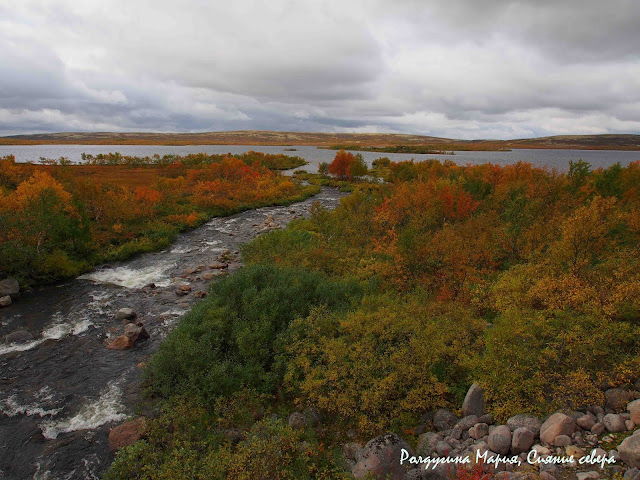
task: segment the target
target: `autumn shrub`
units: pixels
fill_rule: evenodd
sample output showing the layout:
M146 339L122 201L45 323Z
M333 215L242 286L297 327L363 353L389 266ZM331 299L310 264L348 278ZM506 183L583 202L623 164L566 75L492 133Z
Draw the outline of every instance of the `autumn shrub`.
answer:
M602 384L609 385L624 381L623 366L634 364L640 353L640 346L637 341L640 328L629 323L612 320L602 316L579 314L568 311L536 311L511 309L499 316L487 335L485 352L479 360L477 372L487 390L486 395L492 412L502 420L516 413L528 412L542 416L560 408L580 409L588 405L599 405L603 403Z
M150 362L147 371L147 381L152 392L166 398L178 394L189 394L205 400L230 394L244 387L254 388L261 392L274 392L279 385L283 374L285 349L288 339L290 322L298 317L305 318L314 306L323 305L336 309L346 309L360 296L360 287L353 282L331 281L321 274L294 268L279 268L272 266L250 266L216 283L207 298L185 315L176 329L168 336Z
M163 407L156 418L147 420L143 439L119 451L113 463L103 477L106 480L160 480L271 479L332 479L347 478L336 457L335 452L328 450L312 435L305 431L294 430L281 420L268 419L270 398L245 390L214 402L205 404L183 397L175 397ZM240 441L234 441L229 432Z
M356 311L347 314L332 312L325 308L316 308L308 318L299 318L291 325L294 340L287 349L291 357L286 374L286 384L297 396L299 402L311 404L353 424L360 430L369 434L379 433L389 428L414 425L422 414L432 409L455 406L460 403L471 381L471 363L482 347L482 331L484 322L475 319L467 309L457 306L430 302L422 295L415 294L407 298L398 298L390 295L367 297Z

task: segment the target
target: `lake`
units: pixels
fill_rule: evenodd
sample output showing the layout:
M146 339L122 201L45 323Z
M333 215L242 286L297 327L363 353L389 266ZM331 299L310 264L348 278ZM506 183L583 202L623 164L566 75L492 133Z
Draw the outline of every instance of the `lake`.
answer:
M38 161L40 157L55 159L66 157L72 161L80 163L82 153L97 155L101 153L118 152L124 155L145 157L155 154L164 155L169 154L182 155L202 152L211 154L242 153L252 150L276 154L280 153L302 157L310 163L302 169L315 172L320 162L331 162L336 152L332 150L320 149L314 146L263 146L241 145L199 145L177 146L151 145L27 145L25 146L0 146L0 157L13 154L18 162ZM569 162L581 159L590 163L594 169L600 167L608 167L618 162L623 166L640 159L640 151L602 150L560 150L518 149L508 152L459 151L454 155L420 154L399 154L372 152L361 152L368 165L377 158L385 156L395 161L415 159L417 161L436 158L442 161L449 160L459 164L479 164L489 162L501 165L511 164L520 161L528 162L537 166L555 168L560 171L568 170ZM297 151L285 151L294 147Z

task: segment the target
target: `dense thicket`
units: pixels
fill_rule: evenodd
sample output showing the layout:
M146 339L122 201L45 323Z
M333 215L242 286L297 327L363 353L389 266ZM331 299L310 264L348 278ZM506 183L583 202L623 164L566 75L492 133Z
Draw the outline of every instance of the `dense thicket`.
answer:
M257 445L268 459L286 450L284 460L270 471L273 478L340 478L340 468L322 448L344 442L345 431L355 430L363 440L389 429L410 433L424 413L440 407L458 408L469 385L476 380L485 387L489 410L500 419L526 412L543 415L560 408L575 409L602 403L603 389L637 381L640 367L640 163L594 170L584 162L572 163L568 173L562 174L522 163L502 167L494 165L458 166L450 162L392 162L382 159L369 172L385 182L354 184L354 191L332 212L315 206L309 219L292 222L287 229L261 236L243 248L244 258L251 266L236 279L212 287L211 297L193 310L150 363L149 388L171 408L156 428L171 423L174 434L150 432L145 440L121 454L111 470L123 478L170 478L151 472L180 470L188 458L197 458L212 477L260 478L260 469L246 453ZM210 416L224 418L213 405L226 399L241 420L224 420L226 426L240 429L244 439L237 445L226 439L179 449L176 442L197 425L211 425ZM296 432L317 455L278 442L293 438L288 427L277 420L257 420L276 412L280 419L291 411L315 406L327 416L325 427ZM206 405L182 425L177 407L186 395ZM237 399L259 394L259 414L241 416ZM345 163L342 155L332 169L336 175L349 175L335 169ZM150 474L137 475L136 460ZM318 295L318 285L331 295Z
M98 262L126 258L132 254L164 248L169 245L179 231L199 225L213 215L224 215L245 209L277 203L287 203L299 200L317 191L315 187L302 187L263 166L264 155L249 151L245 159L226 157L201 159L195 154L190 162L174 161L136 168L108 161L104 165L92 160L91 165L45 165L17 164L11 156L0 159L0 274L16 277L23 283L38 283L76 275Z

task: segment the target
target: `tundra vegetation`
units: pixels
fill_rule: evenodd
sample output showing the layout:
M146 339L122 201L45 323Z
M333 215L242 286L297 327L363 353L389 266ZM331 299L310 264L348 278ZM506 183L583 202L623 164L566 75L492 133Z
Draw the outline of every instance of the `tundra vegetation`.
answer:
M365 439L392 430L410 438L424 413L444 407L456 410L474 380L484 387L489 410L500 420L521 412L545 415L559 408L579 409L603 403L603 389L636 382L640 368L640 163L592 171L587 162L573 162L567 174L525 164L460 166L450 162L392 162L381 158L366 175L352 173L355 157L341 151L313 182L351 180L352 193L334 211L313 207L310 218L293 221L286 229L261 236L243 247L245 269L214 284L208 297L187 314L149 362L144 383L159 412L140 441L120 451L106 479L349 478L335 449L349 438ZM67 218L70 198L53 185L58 215ZM312 419L321 411L323 423L285 421L294 409ZM209 166L193 174L207 174ZM231 192L221 191L219 201Z
M19 279L22 284L37 284L77 275L98 263L126 258L134 254L165 248L174 240L178 232L197 226L213 216L226 215L245 209L274 204L284 204L298 201L318 191L318 187L310 186L304 187L273 170L297 167L305 162L298 157L250 152L239 156L202 154L179 156L130 157L114 154L91 156L84 155L85 164L72 166L66 159L52 160L42 159L42 165L18 164L12 156L0 158L0 273Z

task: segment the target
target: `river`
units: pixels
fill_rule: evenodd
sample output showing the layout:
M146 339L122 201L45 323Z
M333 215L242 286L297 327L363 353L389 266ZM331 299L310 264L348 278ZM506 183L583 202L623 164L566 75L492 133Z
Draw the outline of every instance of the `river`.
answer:
M316 173L319 162L331 162L336 152L332 150L320 149L314 146L259 146L237 145L199 145L177 146L137 145L48 145L0 146L0 157L13 154L18 162L38 161L40 157L55 159L65 157L74 162L81 162L81 153L97 155L101 153L118 152L124 155L145 157L155 154L164 155L169 154L182 155L201 152L213 154L242 153L252 150L268 153L280 153L300 156L310 163L300 168ZM490 162L500 165L504 165L524 161L540 167L555 168L560 171L567 171L570 161L584 160L590 163L594 168L610 166L619 161L623 167L640 158L640 151L608 150L565 150L518 149L507 152L459 151L452 155L416 154L397 154L373 152L360 152L369 166L374 159L385 156L395 161L415 159L417 161L435 158L443 161L448 160L464 165ZM295 147L295 151L286 150Z
M293 219L307 215L311 205L317 201L329 208L334 208L343 194L332 188L324 188L316 197L285 207L266 207L212 220L200 227L181 235L171 247L161 252L144 254L125 262L104 265L78 279L38 289L23 296L11 306L0 311L0 478L10 480L98 479L113 459L108 446L108 431L116 424L135 414L141 399L140 383L141 365L196 300L193 294L178 297L175 292L179 285L190 284L193 292L207 289L220 270L207 268L223 254L231 257L228 270L232 272L242 266L237 247L269 229L271 221L281 228ZM133 308L152 337L127 351L107 350L106 343L122 333L123 323L114 319L114 312L123 307ZM33 334L34 340L25 344L6 344L4 335L22 328Z

